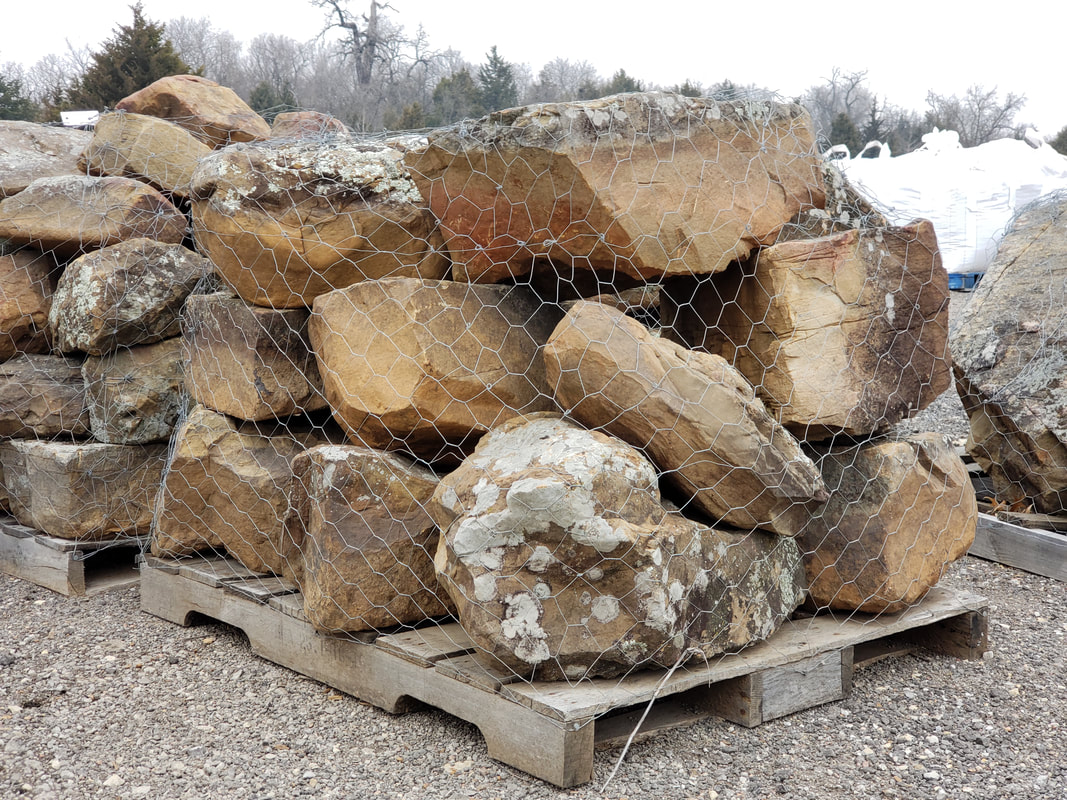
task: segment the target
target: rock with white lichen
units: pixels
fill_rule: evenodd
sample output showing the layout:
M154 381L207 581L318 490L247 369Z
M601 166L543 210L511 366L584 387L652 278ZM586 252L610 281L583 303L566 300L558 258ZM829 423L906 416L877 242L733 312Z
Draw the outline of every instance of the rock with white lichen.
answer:
M361 281L391 276L443 278L450 266L437 225L401 161L402 153L384 144L335 137L232 145L202 160L192 181L193 229L198 248L212 260L223 279L247 302L270 307L310 307L317 295Z
M801 556L794 540L760 532L748 533L717 531L665 510L659 494L657 470L636 449L606 434L588 431L552 413L507 421L482 439L473 455L439 483L429 509L444 532L434 561L439 579L456 605L461 624L484 655L510 671L546 680L618 675L634 668L667 666L692 655L711 655L738 648L770 635L801 601L803 594Z

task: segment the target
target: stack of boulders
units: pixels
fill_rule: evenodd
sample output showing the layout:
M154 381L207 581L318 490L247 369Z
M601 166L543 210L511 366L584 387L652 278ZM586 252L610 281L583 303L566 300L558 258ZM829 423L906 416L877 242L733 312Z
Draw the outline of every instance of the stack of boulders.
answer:
M380 630L452 614L496 665L545 679L605 676L735 649L770 635L807 597L814 608L896 611L921 598L973 538L977 510L966 472L953 450L935 434L899 439L883 435L949 387L947 283L930 223L887 227L817 155L809 116L800 106L760 101L715 102L667 93L640 93L503 111L419 138L357 139L319 114L280 116L273 132L247 110L216 113L227 90L184 75L149 86L103 118L82 159L93 181L132 183L178 203L191 216L190 256L205 261L218 283L180 291L176 271L165 280L182 320L181 355L150 360L182 367L185 392L155 508L151 550L161 557L224 549L252 570L288 577L301 587L308 619L322 631ZM52 348L87 359L159 346L176 332L149 313L133 325L116 309L88 311L91 281L71 268L60 281L77 281L79 305L50 315ZM0 237L15 238L18 197L0 203ZM116 244L78 238L86 269ZM155 228L126 245L147 253ZM154 331L149 341L124 339L117 330ZM21 241L55 253L36 230ZM162 230L165 213L146 215Z

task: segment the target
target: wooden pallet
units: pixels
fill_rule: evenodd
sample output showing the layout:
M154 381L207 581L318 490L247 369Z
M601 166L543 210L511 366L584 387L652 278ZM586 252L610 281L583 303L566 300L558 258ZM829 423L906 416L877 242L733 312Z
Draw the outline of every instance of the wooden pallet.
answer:
M145 537L125 537L102 541L77 541L50 536L20 524L12 517L0 515L0 571L68 596L87 596L110 590L136 586L140 581L135 562L145 543Z
M657 699L638 734L642 737L716 715L749 727L847 696L855 668L919 646L970 659L980 658L986 647L987 603L983 597L937 588L919 605L899 615L820 616L789 622L768 640L739 652L673 672L645 671L617 680L600 679L571 684L522 681L483 665L474 656L474 645L455 622L389 634L325 635L315 632L303 615L301 596L294 585L278 578L256 576L229 559L171 561L146 557L141 564L142 610L182 626L194 624L200 615L241 628L255 653L394 714L411 710L423 702L476 725L484 737L491 757L563 788L592 780L594 748L617 745L629 738L650 701Z

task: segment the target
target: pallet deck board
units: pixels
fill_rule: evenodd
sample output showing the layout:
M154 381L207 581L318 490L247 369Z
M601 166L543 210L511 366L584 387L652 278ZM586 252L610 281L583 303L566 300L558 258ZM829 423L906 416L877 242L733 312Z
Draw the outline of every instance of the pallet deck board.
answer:
M93 541L63 539L45 534L20 524L10 516L0 515L0 571L67 596L91 596L105 591L136 586L139 581L135 561L146 541L145 537L119 536Z
M975 540L969 551L970 555L1018 568L1031 573L1067 582L1067 534L1057 533L1015 525L984 513L979 515Z

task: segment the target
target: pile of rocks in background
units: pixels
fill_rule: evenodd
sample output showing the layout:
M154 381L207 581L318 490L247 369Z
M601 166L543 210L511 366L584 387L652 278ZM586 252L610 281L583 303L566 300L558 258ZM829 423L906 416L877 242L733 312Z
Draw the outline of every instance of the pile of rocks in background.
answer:
M84 536L151 529L152 554L177 557L224 549L251 569L293 579L302 589L307 617L322 631L386 628L454 613L477 645L509 669L549 679L602 675L730 650L769 636L807 596L814 607L893 612L921 598L973 539L977 510L965 467L936 435L888 439L881 434L949 388L948 288L930 223L894 228L877 221L817 155L808 115L800 106L643 93L509 110L418 138L359 140L319 114L280 115L273 131L229 90L189 75L153 83L104 116L68 173L28 181L0 203L0 239L8 240L0 332L8 339L0 395L26 398L2 405L0 457L7 508L24 524L48 531L47 507L89 527L55 535ZM43 474L66 475L73 501L41 496Z

